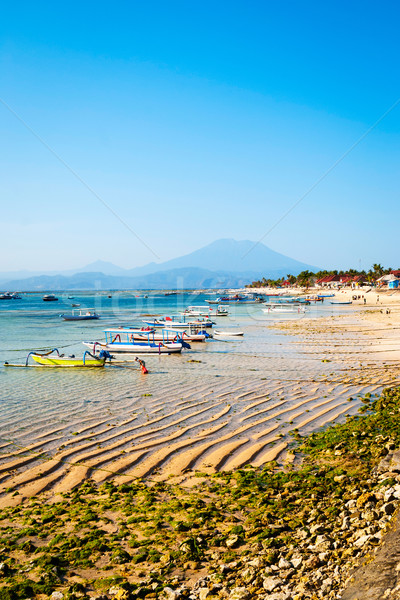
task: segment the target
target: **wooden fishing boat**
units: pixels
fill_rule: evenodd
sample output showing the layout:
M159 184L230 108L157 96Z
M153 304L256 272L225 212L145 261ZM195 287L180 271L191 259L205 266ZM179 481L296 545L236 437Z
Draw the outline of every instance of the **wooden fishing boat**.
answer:
M148 327L144 328L130 328L134 339L138 341L142 340L146 341L149 336L152 342L169 342L178 341L181 339L187 342L205 342L207 338L211 337L205 330L189 327L184 330L178 330L171 328L164 328L156 329Z
M190 317L186 318L185 316L167 316L167 317L156 319L149 321L144 320L142 321L152 328L157 328L182 329L188 328L189 326L203 328L211 328L213 324L211 320L204 318L191 319Z
M105 343L101 343L97 341L84 341L83 344L91 349L94 354L98 348L114 353L149 354L163 354L180 353L183 348L190 348L189 344L181 339L176 341L152 341L152 331L143 331L143 335L144 339L136 340L132 329L128 328L118 328L116 329L107 329L104 331L105 335Z
M214 309L210 306L189 306L185 311L180 314L186 317L209 317L207 318L214 317L222 317L230 315L228 309L223 306L218 305L216 309Z
M108 352L102 351L97 355L88 351L84 352L83 357L75 357L74 355L66 356L60 353L58 349L54 349L44 353L35 352L35 351L29 353L24 364L13 364L6 362L4 366L11 367L23 367L34 366L29 364L29 359L32 358L35 363L40 366L47 367L86 368L100 368L105 366L106 360L110 360L111 362L112 357Z
M333 305L351 305L352 303L352 301L330 301L330 304Z

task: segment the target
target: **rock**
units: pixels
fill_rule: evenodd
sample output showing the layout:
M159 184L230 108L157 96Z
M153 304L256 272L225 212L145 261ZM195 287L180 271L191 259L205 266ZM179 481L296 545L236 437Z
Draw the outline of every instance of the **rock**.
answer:
M249 566L256 567L254 568L258 569L263 566L264 561L259 557L257 557L253 559L248 561L247 564Z
M7 575L8 571L8 565L4 562L0 562L0 576L4 576Z
M251 567L247 567L241 574L241 577L244 583L249 584L254 580L256 575L255 570L255 569Z
M294 568L296 569L300 567L302 565L303 561L302 557L298 557L294 558L292 556L291 562Z
M231 590L229 597L230 600L246 600L250 599L250 594L246 588L244 587L236 587Z
M371 535L362 535L354 542L354 546L358 547L359 548L363 547L371 538Z
M209 596L210 592L211 591L207 588L200 588L200 589L198 592L198 596L199 600L204 600Z
M64 599L64 595L62 592L58 591L54 591L50 596L50 600L62 600Z
M226 546L229 548L234 548L240 545L241 541L240 537L237 535L230 535L225 541Z
M390 502L394 500L395 499L394 492L395 491L393 487L390 487L385 491L383 496L384 500L384 502Z
M165 600L177 600L179 597L179 592L169 587L166 587L163 589L162 596Z
M292 564L291 562L283 558L281 558L278 563L278 567L281 569L291 569L293 565Z
M383 504L381 508L381 510L384 514L388 515L392 515L395 511L396 510L396 506L394 502L388 502L384 504Z
M369 492L365 492L359 496L356 501L356 505L358 509L362 507L368 502L375 502L376 499L373 493Z
M272 591L282 584L282 580L278 577L273 576L271 577L264 578L263 583L263 588L267 591Z

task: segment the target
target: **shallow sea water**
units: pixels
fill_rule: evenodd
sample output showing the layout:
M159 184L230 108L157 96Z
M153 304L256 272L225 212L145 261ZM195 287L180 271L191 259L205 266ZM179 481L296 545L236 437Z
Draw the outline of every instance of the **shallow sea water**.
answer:
M28 351L57 347L67 354L83 355L83 340L104 340L103 330L107 327L141 325L145 315L175 315L189 305L199 305L212 295L180 293L174 297L150 292L147 299L132 293L112 293L112 299L103 293L77 294L72 301L63 293L58 302L46 303L38 294L24 294L22 300L0 301L0 394L2 410L0 416L0 451L7 454L14 448L37 447L52 455L64 444L92 436L107 449L111 439L128 453L142 447L149 453L154 445L161 454L160 461L152 460L150 469L167 464L174 455L190 450L194 457L189 466L213 465L213 448L226 441L224 467L235 466L243 461L262 462L268 455L269 439L274 440L281 427L284 434L296 424L305 432L341 416L351 409L346 402L349 392L355 394L366 388L326 382L333 366L323 362L322 350L299 338L268 327L274 322L305 318L301 314L264 314L259 305L229 306L230 317L214 319L219 329L236 328L244 331L244 337L193 344L191 350L184 350L181 355L144 356L150 374L143 376L134 362L94 370L88 369L4 368L3 362L24 362ZM62 312L70 312L72 302L81 304L81 308L95 308L102 318L98 321L66 322L59 317ZM345 310L325 303L310 306L305 317L329 316ZM171 447L171 439L176 443L169 454L164 448ZM193 446L200 447L199 453L193 453ZM107 457L102 456L102 463L107 463ZM144 459L143 475L147 473Z

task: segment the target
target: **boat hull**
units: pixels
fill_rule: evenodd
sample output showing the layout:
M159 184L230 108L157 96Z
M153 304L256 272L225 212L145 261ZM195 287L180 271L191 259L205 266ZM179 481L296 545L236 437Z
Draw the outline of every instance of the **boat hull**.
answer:
M75 321L92 320L96 320L100 318L98 315L91 315L89 316L63 316L63 320L66 321Z
M73 367L90 368L99 368L104 367L105 363L105 359L97 359L87 358L84 362L83 358L59 357L53 357L37 355L32 354L32 359L37 363L43 366L54 367L65 367L69 368Z
M102 344L98 342L83 342L84 345L94 351L98 346L114 354L117 353L144 354L163 354L180 353L182 350L182 344L178 343L140 344L140 342L130 343L123 343L117 342Z

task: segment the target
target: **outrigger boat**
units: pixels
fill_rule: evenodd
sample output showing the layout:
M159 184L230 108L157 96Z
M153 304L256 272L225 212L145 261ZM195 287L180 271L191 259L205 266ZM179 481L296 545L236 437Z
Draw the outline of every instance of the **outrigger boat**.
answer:
M113 357L107 352L102 350L98 355L93 354L89 351L85 351L82 358L75 357L74 355L68 356L61 354L58 349L53 349L53 350L43 353L33 351L28 354L26 359L25 364L12 364L5 361L4 366L11 367L22 367L35 366L29 364L29 358L31 357L38 365L46 367L66 367L95 368L104 367L107 360L111 361Z
M204 300L209 304L251 304L263 302L261 298L257 296L243 295L236 294L232 296L221 296L214 300L210 299Z
M291 313L289 314L298 313L305 313L307 309L303 306L299 305L293 305L289 304L287 305L279 304L275 304L269 303L266 308L262 308L262 311L266 313Z
M181 339L187 342L204 342L206 339L212 337L204 330L200 330L196 327L189 327L183 331L165 327L157 330L150 327L144 328L130 328L135 341L146 340L149 333L152 341L160 342L159 341L165 342L168 341L178 341Z
M100 318L100 317L94 310L90 309L82 309L78 310L72 310L72 315L64 315L66 314L59 315L66 321L71 321L92 320L96 320Z
M97 341L86 341L82 343L93 350L93 354L98 347L113 353L154 354L163 354L180 353L184 347L190 349L190 345L180 338L175 341L168 341L168 333L167 331L165 341L159 341L153 340L154 330L143 331L143 339L137 340L134 334L136 330L129 328L119 328L115 329L105 329L105 343L101 343Z
M198 316L207 317L223 317L229 315L228 309L222 306L218 306L214 311L210 306L190 306L183 312L179 314L192 317Z
M330 301L330 304L333 305L351 305L352 303L352 301Z
M188 326L203 328L212 328L213 322L209 319L203 318L199 318L195 320L186 320L185 316L169 316L159 319L154 318L152 321L142 321L152 328L184 329L190 327Z

